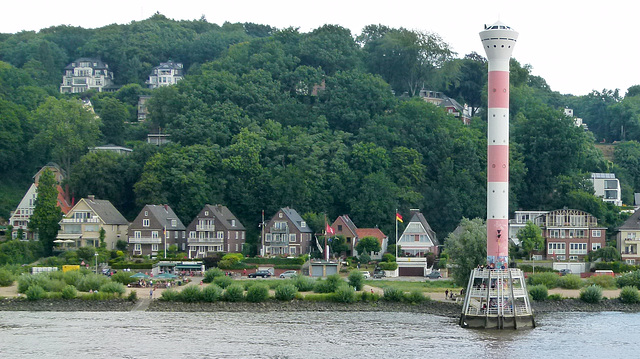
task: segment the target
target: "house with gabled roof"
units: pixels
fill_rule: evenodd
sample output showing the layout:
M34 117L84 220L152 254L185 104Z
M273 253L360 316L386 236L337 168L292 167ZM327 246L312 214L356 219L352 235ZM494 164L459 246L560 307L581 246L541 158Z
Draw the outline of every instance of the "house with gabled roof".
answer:
M331 226L333 229L336 235L340 235L344 236L349 247L349 251L348 255L354 255L354 250L358 236L357 231L358 229L348 215L345 214L340 216L335 220Z
M636 265L640 263L640 252L638 251L640 244L640 209L638 209L619 227L617 229L617 233L616 237L617 241L617 247L620 252L622 261L628 264Z
M128 250L131 255L146 255L154 257L159 253L164 255L165 249L174 244L179 247L184 247L185 237L185 227L169 205L145 205L136 218L129 226L127 234Z
M401 247L402 252L397 255L404 257L425 257L428 253L432 253L437 256L439 252L439 243L436 237L436 233L431 228L423 214L417 209L411 209L411 218L399 239L397 244Z
M383 254L387 251L388 243L388 237L378 228L357 228L357 238L354 245L353 255L358 256L359 254L355 248L359 240L366 237L372 237L377 239L380 244L381 248L379 252L373 252L369 253L371 259L376 260L381 260Z
M51 162L44 166L33 176L34 182L27 191L15 210L11 212L9 222L12 227L12 237L17 239L18 230L22 230L23 234L23 239L37 239L35 234L29 231L28 226L29 220L35 208L35 202L37 198L37 187L42 173L46 170L50 170L53 174L55 179L58 184L56 187L57 193L57 205L61 210L63 214L68 213L71 208L69 201L67 192L60 185L65 177L65 171L55 163Z
M100 247L100 231L104 229L104 240L106 244L106 248L111 250L116 248L116 242L119 240L126 240L129 223L113 205L110 201L97 199L93 196L89 196L80 200L63 218L59 223L61 227L59 231L56 239L68 243L73 243L76 248L85 246Z
M205 205L204 207L189 225L186 230L187 234L187 251L190 258L204 258L210 253L214 252L241 253L246 241L246 229L234 214L224 205L217 204L215 205Z
M266 256L281 255L290 256L297 256L302 254L309 253L309 246L311 245L312 231L295 209L286 207L280 209L266 224L261 253Z

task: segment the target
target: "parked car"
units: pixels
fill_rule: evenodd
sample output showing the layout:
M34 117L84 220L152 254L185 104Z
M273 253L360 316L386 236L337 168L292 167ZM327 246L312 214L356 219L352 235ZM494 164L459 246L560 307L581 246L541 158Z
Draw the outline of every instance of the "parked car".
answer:
M378 279L386 277L386 275L385 271L381 271L383 270L375 272L374 271L373 278L377 278Z
M366 280L366 278L368 278L372 277L371 276L370 272L368 271L361 271L361 272Z
M562 269L559 271L559 275L561 276L564 276L568 274L570 274L573 272L569 269L565 268L566 269Z
M259 270L257 271L249 274L248 277L250 278L254 278L258 277L267 278L271 277L271 272L270 272L267 270Z
M293 270L289 270L284 272L279 275L280 278L289 278L293 277L297 275L297 271Z
M425 276L429 279L437 279L442 278L442 276L440 272L438 271L433 271L427 275Z

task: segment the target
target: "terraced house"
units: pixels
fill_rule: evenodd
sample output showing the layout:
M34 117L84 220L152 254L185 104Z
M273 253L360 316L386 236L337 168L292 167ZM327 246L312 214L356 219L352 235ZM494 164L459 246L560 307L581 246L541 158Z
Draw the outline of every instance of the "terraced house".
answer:
M620 251L622 260L628 264L636 265L640 264L640 255L638 251L640 244L640 209L634 212L618 229L617 236L617 246Z
M164 254L165 248L175 244L180 248L184 249L185 237L185 227L169 205L146 205L131 224L128 231L128 250L133 255L147 255L154 257L159 253Z
M209 252L217 252L238 253L242 252L246 237L246 231L243 225L229 209L225 206L217 204L218 205L206 205L189 225L187 228L187 249L189 258L201 258L206 257Z
M265 225L265 231L263 241L263 255L287 255L295 256L308 253L312 237L312 231L295 209L286 207L280 209Z

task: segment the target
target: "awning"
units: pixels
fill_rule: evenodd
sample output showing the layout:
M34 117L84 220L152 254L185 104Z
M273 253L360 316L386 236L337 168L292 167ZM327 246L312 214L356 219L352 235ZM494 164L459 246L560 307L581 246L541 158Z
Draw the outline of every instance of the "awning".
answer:
M174 267L177 269L196 269L200 270L202 267L202 265L200 264L178 264Z

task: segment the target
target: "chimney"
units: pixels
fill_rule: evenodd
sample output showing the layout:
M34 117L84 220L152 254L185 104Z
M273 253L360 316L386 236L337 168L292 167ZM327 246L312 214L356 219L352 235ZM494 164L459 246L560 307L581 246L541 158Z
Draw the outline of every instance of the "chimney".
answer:
M410 209L410 217L413 217L414 214L419 213L420 213L420 209Z
M164 208L167 213L168 213L168 204L164 204Z
M95 199L95 195L88 195L88 199L92 201L96 200Z

